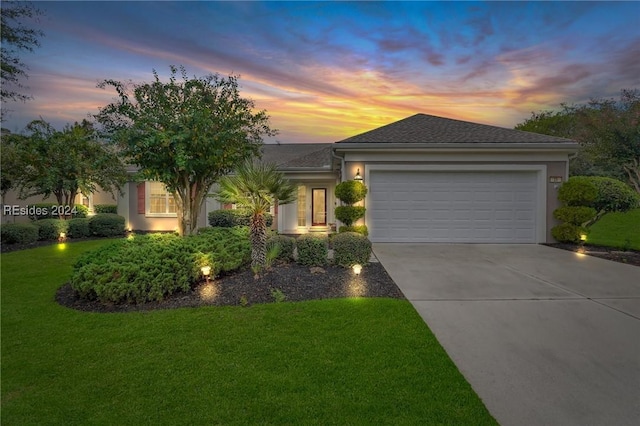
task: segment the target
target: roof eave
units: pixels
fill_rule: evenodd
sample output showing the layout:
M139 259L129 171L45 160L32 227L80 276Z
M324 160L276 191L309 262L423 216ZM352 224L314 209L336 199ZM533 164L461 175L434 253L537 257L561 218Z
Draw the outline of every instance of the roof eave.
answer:
M546 150L551 151L568 151L573 152L579 150L579 144L575 142L555 142L553 143L338 143L334 144L334 150L339 151L378 150L381 151L420 151L424 150L445 151L454 151L463 150L472 151L476 150L480 151L485 150L511 150L526 151L531 150L542 151Z

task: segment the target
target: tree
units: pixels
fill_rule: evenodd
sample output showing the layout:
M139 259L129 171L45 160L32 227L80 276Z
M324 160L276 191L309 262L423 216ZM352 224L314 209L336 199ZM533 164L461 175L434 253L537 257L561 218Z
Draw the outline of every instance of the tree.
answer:
M21 171L15 186L19 188L21 198L38 195L45 197L54 194L59 205L72 206L76 195L80 192L86 194L94 192L99 188L112 192L121 189L127 179L126 171L117 154L106 145L98 140L92 123L85 120L67 126L61 131L56 131L50 124L43 120L34 120L26 126L27 136L23 136L16 153L19 158Z
M203 77L188 78L184 68L180 67L182 81L177 80L178 69L171 65L169 82L162 82L154 70L154 82L131 85L112 80L104 80L98 87L114 87L120 99L104 107L97 116L112 142L118 145L127 161L139 167L142 178L161 181L173 195L176 203L180 235L190 234L195 231L200 210L211 185L249 158L259 155L263 135L273 136L277 133L268 126L268 116L264 110L253 113L254 102L240 96L237 76L224 77L214 74Z
M626 180L640 194L640 92L636 90L622 90L620 100L608 99L596 99L582 105L571 105L561 104L561 111L550 111L534 112L531 117L515 127L517 129L573 139L580 143L581 149L576 157L571 160L570 171L572 175L599 175Z
M21 18L31 18L40 14L41 12L28 3L9 1L4 0L0 9L1 21L0 31L1 39L0 55L1 59L0 66L1 86L0 93L2 102L21 100L25 101L31 97L18 91L23 88L20 80L27 77L26 71L28 67L22 62L19 56L19 51L33 51L34 47L39 46L39 37L43 36L42 31L29 28L20 22Z
M269 212L270 206L276 203L280 205L288 204L296 199L296 187L287 180L284 175L276 170L276 166L248 161L236 169L233 175L222 177L219 182L219 189L215 196L220 202L236 204L239 208L246 209L251 213L250 228L250 236L252 248L252 267L264 267L266 263L266 251L267 229L264 216Z
M4 205L4 198L8 191L15 188L22 170L22 167L18 150L22 143L24 136L17 134L13 134L8 131L3 131L0 140L1 145L2 163L0 171L0 194L2 198L2 202Z

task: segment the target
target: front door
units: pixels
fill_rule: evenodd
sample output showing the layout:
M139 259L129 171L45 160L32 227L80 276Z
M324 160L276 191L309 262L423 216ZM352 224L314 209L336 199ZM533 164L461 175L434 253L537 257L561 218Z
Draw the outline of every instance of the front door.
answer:
M326 226L327 222L326 215L326 188L312 188L312 226Z

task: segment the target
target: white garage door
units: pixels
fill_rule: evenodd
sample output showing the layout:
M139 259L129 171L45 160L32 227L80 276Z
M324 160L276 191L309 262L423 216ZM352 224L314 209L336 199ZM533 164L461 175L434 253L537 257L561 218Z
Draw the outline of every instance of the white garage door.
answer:
M369 175L369 185L367 221L370 232L370 239L375 242L465 242L488 243L536 243L536 211L537 189L536 171L481 172L435 171L398 171L372 170Z

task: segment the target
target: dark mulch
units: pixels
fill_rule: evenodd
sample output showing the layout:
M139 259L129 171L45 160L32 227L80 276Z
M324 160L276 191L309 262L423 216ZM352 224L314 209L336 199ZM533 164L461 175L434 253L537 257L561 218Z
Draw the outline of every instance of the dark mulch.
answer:
M589 245L587 244L583 245L566 243L558 243L554 244L545 244L551 247L577 252L617 262L624 263L636 266L640 266L640 251L632 250L625 251L609 247Z
M211 305L219 306L238 305L249 305L259 303L271 303L277 301L272 291L279 290L285 297L285 301L300 301L318 299L354 297L384 297L404 299L403 295L380 263L371 263L363 268L360 276L356 276L351 269L336 266L308 267L292 263L274 266L256 280L251 270L247 270L213 280L209 284L201 283L187 294L183 293L171 295L161 302L152 302L140 304L116 304L105 305L98 302L79 299L68 283L57 290L56 301L61 305L78 310L97 312L119 312L142 311Z

